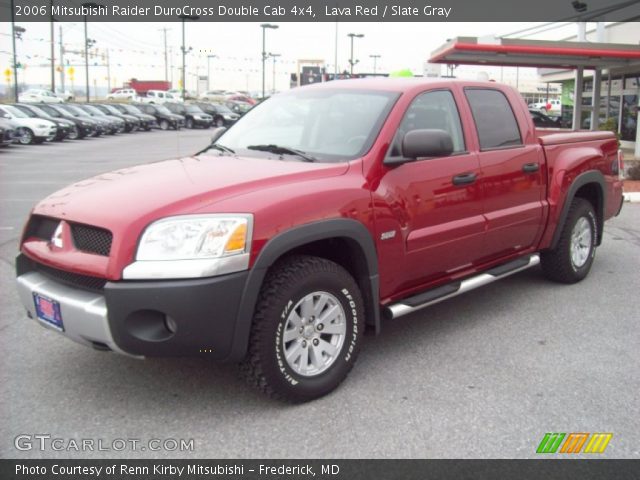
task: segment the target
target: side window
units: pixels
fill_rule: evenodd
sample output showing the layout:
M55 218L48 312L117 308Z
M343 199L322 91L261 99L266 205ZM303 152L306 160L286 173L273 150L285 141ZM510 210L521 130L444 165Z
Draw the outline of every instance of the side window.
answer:
M447 90L438 90L421 94L415 98L407 110L400 125L388 154L391 157L398 157L402 156L401 146L404 135L409 131L421 129L434 129L443 130L450 134L452 139L455 153L464 152L466 148L459 113L452 93Z
M503 93L497 90L489 89L477 89L465 89L465 94L469 103L476 126L481 150L523 145L515 115L507 99Z

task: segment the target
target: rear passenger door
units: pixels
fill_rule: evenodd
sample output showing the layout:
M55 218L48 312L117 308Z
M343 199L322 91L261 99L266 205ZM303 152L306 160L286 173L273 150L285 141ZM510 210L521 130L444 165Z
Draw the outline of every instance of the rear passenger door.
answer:
M491 260L514 253L532 246L541 232L543 210L544 180L543 176L544 158L541 145L533 142L526 144L523 140L523 132L530 124L524 121L524 114L520 113L521 128L509 100L500 89L471 87L463 89L474 120L479 148L478 156L482 173L481 183L483 194L484 213L487 223L487 230L483 261Z

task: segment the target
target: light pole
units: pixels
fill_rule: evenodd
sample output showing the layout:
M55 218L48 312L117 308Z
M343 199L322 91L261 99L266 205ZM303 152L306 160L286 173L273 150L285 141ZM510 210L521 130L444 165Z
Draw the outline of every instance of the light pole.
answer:
M185 100L186 82L186 53L187 53L185 45L185 20L191 20L195 21L199 19L199 16L195 15L194 16L184 15L180 15L179 17L182 21L182 48L181 46L182 54L182 77L181 75L182 87L181 95L183 101Z
M211 90L210 77L210 61L211 59L220 58L216 55L214 54L212 55L207 55L207 90Z
M14 94L15 102L18 102L18 76L17 71L18 65L17 65L16 42L16 38L20 38L22 34L26 31L23 27L17 26L15 24L15 14L14 1L12 0L11 3L12 32L13 58L14 82Z
M372 58L373 58L374 66L373 71L374 75L376 75L377 69L377 59L381 57L381 55L377 54L372 54L374 55L369 55L371 59Z
M260 26L262 29L262 98L266 97L265 96L265 62L268 56L266 50L266 29L275 29L279 28L278 25L270 24L261 24Z
M350 37L350 61L349 59L350 67L350 73L351 77L353 75L353 71L354 65L358 63L360 61L358 60L354 60L354 38L363 38L365 34L360 34L350 33L346 36Z
M89 48L95 44L95 40L88 39L87 15L84 15L84 23L85 51L85 71L86 93L86 101L89 102L90 98L89 67L88 54ZM82 3L82 7L91 8L96 8L100 6L99 4L92 2Z
M273 58L273 68L272 73L273 77L272 82L272 95L275 94L276 90L275 86L276 80L276 58L281 56L281 54L269 53L269 57Z

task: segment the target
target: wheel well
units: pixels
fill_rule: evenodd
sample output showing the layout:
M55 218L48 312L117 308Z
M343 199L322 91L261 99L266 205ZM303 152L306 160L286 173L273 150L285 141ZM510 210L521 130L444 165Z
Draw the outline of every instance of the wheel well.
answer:
M597 233L597 245L600 245L602 241L603 226L604 218L604 210L603 193L600 185L596 183L589 183L580 187L576 192L574 198L581 198L590 202L594 209L596 214L598 230Z
M316 256L330 260L340 265L347 270L352 277L356 280L362 294L365 305L365 317L368 325L374 326L373 320L375 317L373 309L377 307L372 300L374 298L371 289L370 274L365 255L362 249L355 240L344 237L335 237L332 238L320 240L299 246L285 253L280 259L293 254L300 254Z

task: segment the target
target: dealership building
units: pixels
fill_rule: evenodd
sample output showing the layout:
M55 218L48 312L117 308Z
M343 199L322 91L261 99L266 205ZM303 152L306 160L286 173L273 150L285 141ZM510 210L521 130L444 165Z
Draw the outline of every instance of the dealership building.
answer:
M640 130L638 126L638 107L640 95L640 22L620 22L606 25L602 24L592 30L583 29L581 41L577 41L577 36L559 41L477 37L460 37L451 39L432 54L428 62L455 65L537 67L540 84L561 85L562 115L573 123L574 128L596 129L606 122L619 133L623 147L635 151L636 158L640 158Z

